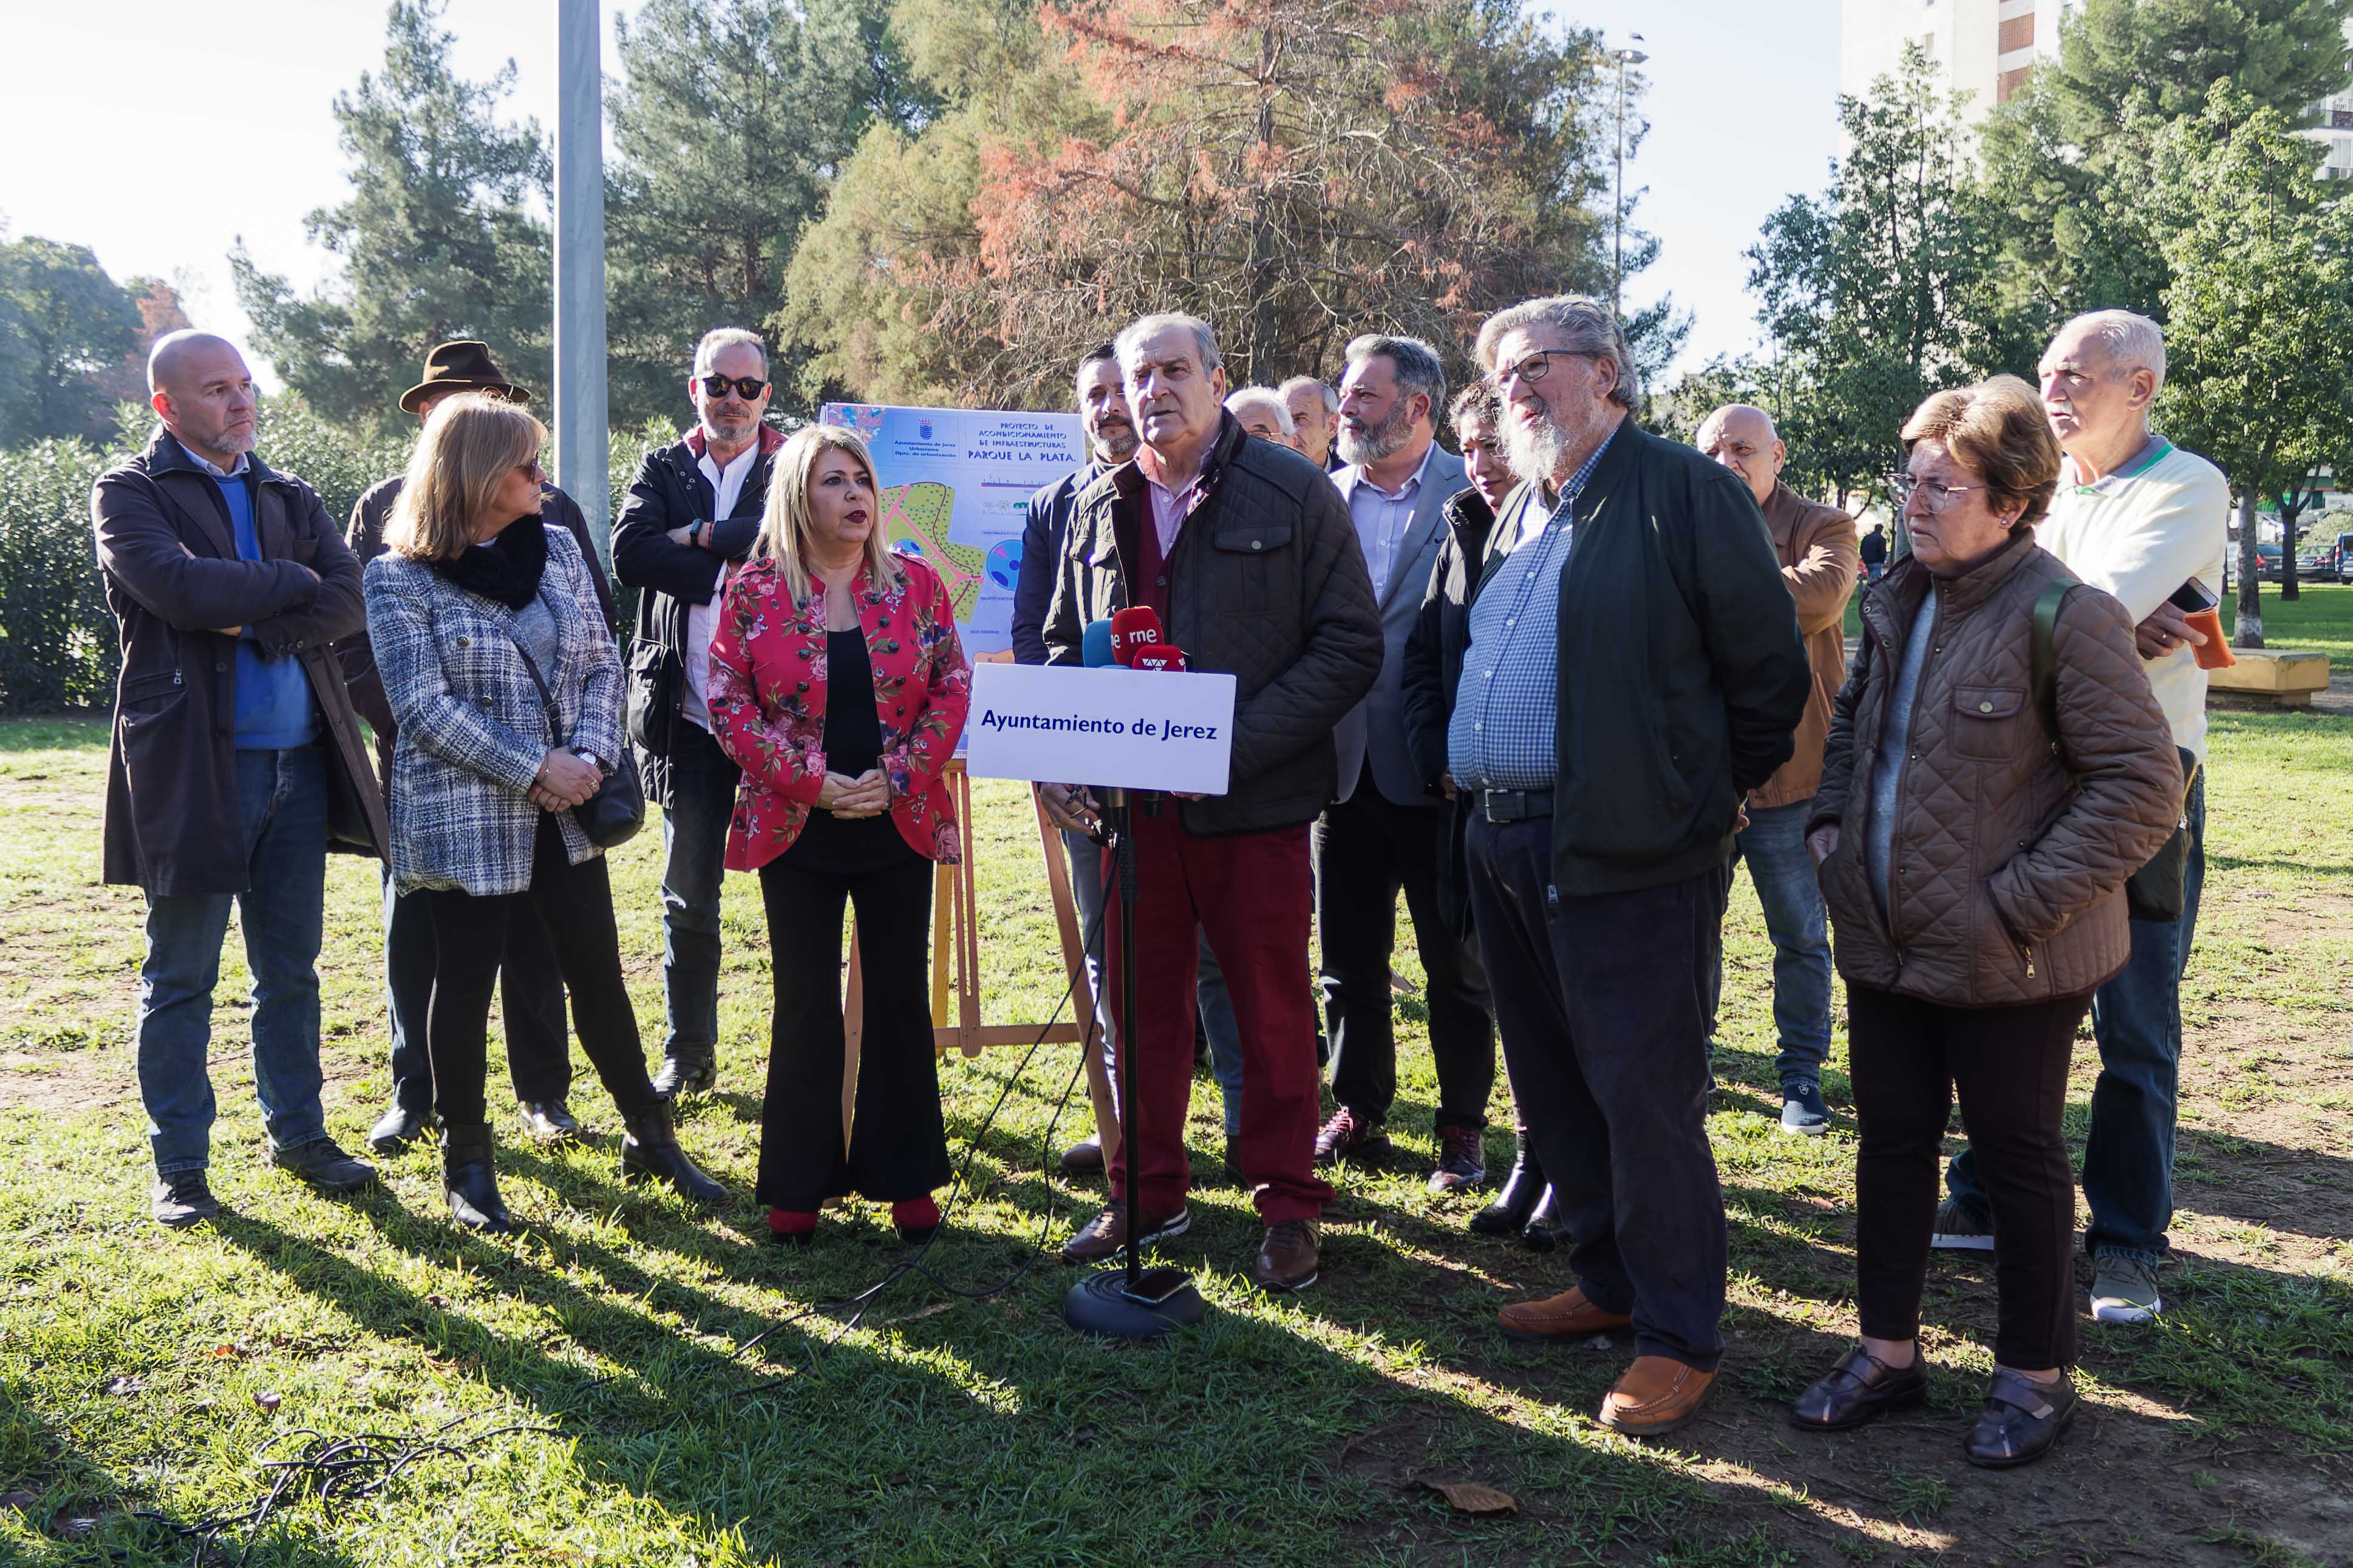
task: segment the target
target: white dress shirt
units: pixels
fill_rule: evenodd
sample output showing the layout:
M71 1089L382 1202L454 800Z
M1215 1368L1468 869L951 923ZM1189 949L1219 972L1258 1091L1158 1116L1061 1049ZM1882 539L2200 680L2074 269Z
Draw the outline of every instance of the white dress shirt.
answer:
M715 562L713 594L707 603L689 606L687 647L684 658L684 672L689 692L684 710L686 717L707 731L711 729L705 698L710 650L715 634L721 591L728 563L722 560ZM701 471L712 486L714 495L713 521L731 519L750 470L758 455L760 442L756 439L722 469L706 452L698 459Z
M1340 475L1339 485L1349 508L1377 598L1386 595L1398 549L1410 528L1431 451L1437 449L1433 441L1416 469L1395 492L1385 491L1369 480L1362 465L1351 466Z

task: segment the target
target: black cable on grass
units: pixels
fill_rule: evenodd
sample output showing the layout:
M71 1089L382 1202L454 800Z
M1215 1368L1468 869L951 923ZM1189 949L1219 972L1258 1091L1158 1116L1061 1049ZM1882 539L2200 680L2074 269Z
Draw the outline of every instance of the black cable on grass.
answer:
M488 1411L459 1416L424 1435L402 1435L369 1432L332 1438L310 1427L275 1435L256 1450L255 1462L270 1479L267 1489L251 1505L184 1524L153 1510L134 1510L127 1516L159 1524L179 1538L196 1542L191 1568L205 1568L227 1533L242 1531L245 1542L235 1561L244 1568L269 1518L289 1500L311 1496L326 1509L382 1495L414 1467L436 1458L454 1459L465 1464L465 1484L471 1484L474 1464L468 1449L499 1436L515 1434L555 1435L562 1429L553 1426L509 1425L453 1438L454 1429L497 1412ZM280 1458L267 1457L286 1443L301 1436L310 1439L297 1452Z
M874 1284L851 1296L807 1307L772 1324L735 1347L727 1359L738 1360L776 1332L808 1317L856 1308L834 1335L822 1342L828 1346L858 1326L865 1313L888 1289L911 1274L919 1274L952 1296L969 1300L989 1300L1012 1287L1043 1257L1053 1219L1052 1205L1044 1207L1037 1244L1014 1270L997 1282L976 1289L954 1285L926 1265L927 1255L944 1232L957 1200L968 1189L972 1163L1001 1110L1075 994L1075 971L1052 1013L1007 1079L981 1124L967 1141L966 1153L933 1235ZM1053 1133L1086 1067L1087 1052L1096 1048L1096 1020L1091 1017L1082 1032L1081 1055L1040 1137L1040 1173L1050 1193L1054 1187ZM1100 907L1093 921L1082 933L1082 951L1092 944L1105 913ZM736 1398L780 1386L781 1378L725 1395ZM684 1418L684 1411L665 1426Z

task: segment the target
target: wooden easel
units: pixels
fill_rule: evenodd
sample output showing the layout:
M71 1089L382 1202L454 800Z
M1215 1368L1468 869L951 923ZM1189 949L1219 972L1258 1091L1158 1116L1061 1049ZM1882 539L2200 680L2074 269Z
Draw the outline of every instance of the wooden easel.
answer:
M943 773L964 834L965 853L960 864L935 866L931 956L932 1009L936 1052L956 1049L971 1059L991 1046L1086 1042L1097 1038L1095 1000L1086 970L1084 942L1061 838L1034 788L1030 794L1071 993L1067 1019L1043 1028L1035 1024L984 1025L980 1020L982 984L975 880L976 845L969 778L962 761L952 761ZM854 921L844 1007L845 1037L842 1116L846 1137L853 1108L862 1028L862 972ZM1118 1146L1118 1122L1099 1044L1086 1051L1085 1068L1095 1121L1107 1161ZM949 1023L951 990L954 994L955 1023Z

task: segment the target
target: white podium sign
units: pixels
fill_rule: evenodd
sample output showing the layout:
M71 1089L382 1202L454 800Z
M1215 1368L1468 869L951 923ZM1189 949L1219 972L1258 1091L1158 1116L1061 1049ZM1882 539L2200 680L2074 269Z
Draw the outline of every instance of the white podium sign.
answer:
M1228 788L1236 680L1232 675L981 663L975 666L972 700L965 733L966 768L973 776L1223 795Z

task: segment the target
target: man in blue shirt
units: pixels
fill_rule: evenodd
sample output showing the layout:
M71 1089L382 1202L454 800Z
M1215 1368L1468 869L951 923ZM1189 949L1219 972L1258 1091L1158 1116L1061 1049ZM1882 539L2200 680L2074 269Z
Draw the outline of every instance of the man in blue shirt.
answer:
M1789 756L1811 679L1792 604L1762 517L1746 484L1694 450L1646 434L1628 417L1641 394L1620 327L1606 303L1567 295L1513 306L1484 323L1478 355L1504 398L1504 445L1521 484L1494 522L1468 613L1469 637L1448 732L1448 770L1472 804L1466 845L1473 916L1517 1103L1571 1237L1574 1289L1501 1311L1508 1336L1547 1342L1631 1328L1636 1359L1604 1401L1600 1420L1636 1436L1668 1433L1690 1420L1721 1357L1726 1248L1722 1197L1707 1139L1705 1014L1741 800Z
M92 504L98 557L122 642L105 823L105 880L144 889L148 908L138 1016L137 1065L157 1173L151 1212L164 1226L194 1225L218 1211L206 1178L215 1105L207 1071L212 995L233 900L237 904L253 984L253 1067L273 1162L326 1192L349 1192L374 1181L374 1168L343 1152L323 1126L316 956L322 941L325 856L331 843L382 856L389 842L382 805L331 645L364 624L359 568L307 484L270 470L254 455L257 402L239 353L216 336L181 331L159 340L149 361L152 402L164 425L146 452L100 477Z

